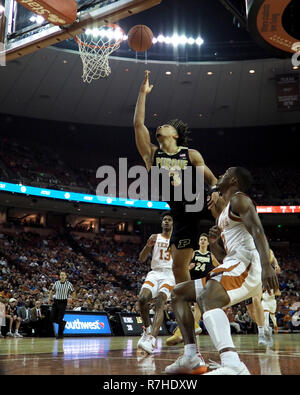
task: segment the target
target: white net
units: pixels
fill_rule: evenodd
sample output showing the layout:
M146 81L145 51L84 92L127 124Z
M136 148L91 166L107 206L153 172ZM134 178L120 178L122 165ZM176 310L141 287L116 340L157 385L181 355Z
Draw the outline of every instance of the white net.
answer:
M111 24L112 25L107 25L102 28L86 29L86 31L80 35L76 36L75 40L78 44L80 56L83 64L83 71L82 78L84 82L90 83L95 80L109 76L111 72L111 69L109 63L109 55L114 51L118 49L125 36L123 31L119 26Z

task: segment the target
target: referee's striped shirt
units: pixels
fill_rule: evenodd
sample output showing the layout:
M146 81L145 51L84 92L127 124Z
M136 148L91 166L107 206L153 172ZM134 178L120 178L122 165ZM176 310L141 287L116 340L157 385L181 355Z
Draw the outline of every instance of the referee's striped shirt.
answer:
M68 297L69 292L74 292L74 289L72 284L67 280L63 283L59 280L55 282L52 288L52 291L55 291L53 298L57 300L66 300Z

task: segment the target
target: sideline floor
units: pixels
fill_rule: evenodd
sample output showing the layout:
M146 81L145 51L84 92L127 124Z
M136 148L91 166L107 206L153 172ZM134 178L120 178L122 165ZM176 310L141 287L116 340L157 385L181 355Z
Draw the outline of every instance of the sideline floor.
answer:
M165 345L166 337L159 337L158 346L153 356L145 356L136 347L139 337L116 337L66 338L58 340L54 338L10 338L0 339L0 374L9 375L159 375L163 374L165 367L173 362L183 351L182 345L171 347ZM300 375L300 334L276 334L274 338L274 347L266 349L258 346L257 341L257 335L233 335L233 340L243 362L245 362L252 375ZM199 335L198 340L202 354L206 362L213 361L220 362L218 354L215 350L208 335Z

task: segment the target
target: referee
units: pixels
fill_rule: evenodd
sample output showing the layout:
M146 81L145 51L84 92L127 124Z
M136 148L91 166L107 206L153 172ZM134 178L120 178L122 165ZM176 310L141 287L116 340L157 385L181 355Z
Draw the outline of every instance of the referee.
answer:
M75 292L73 286L67 279L66 272L62 271L60 273L60 280L56 281L50 291L49 298L49 305L52 297L53 296L54 301L52 307L50 319L59 325L58 333L56 337L58 339L63 338L63 333L66 323L63 319L67 305L69 292L72 292L72 297L75 297Z

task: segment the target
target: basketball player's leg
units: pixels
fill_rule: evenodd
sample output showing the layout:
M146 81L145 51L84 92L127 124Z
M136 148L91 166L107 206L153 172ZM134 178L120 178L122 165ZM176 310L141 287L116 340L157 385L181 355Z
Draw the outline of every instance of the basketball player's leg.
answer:
M180 328L183 339L185 344L196 344L196 341L194 329L194 316L191 310L190 303L196 301L195 285L194 281L190 280L176 285L174 289L171 294L171 302L177 323Z
M229 295L220 282L213 279L210 279L206 284L204 288L200 293L196 295L197 301L203 318L204 324L210 336L215 347L219 353L221 360L221 366L215 371L210 372L207 374L249 374L248 369L240 360L232 339L230 325L228 318L223 309L225 307L231 304Z
M142 288L138 296L137 304L138 308L144 327L146 328L150 327L151 323L149 314L150 306L149 308L149 303L152 298L152 292L149 288L142 287Z
M262 294L262 290L260 290L258 294L252 297L253 304L253 308L255 320L256 324L257 322L258 327L264 327L264 310L262 306L261 300Z
M278 332L277 320L276 317L275 313L270 312L270 317L272 321L274 330L274 333L277 334Z
M257 325L258 331L258 344L263 346L272 345L273 342L271 338L270 328L269 327L268 322L265 321L265 316L264 309L262 303L262 289L260 289L260 290L256 295L252 297L252 304L253 318Z
M189 265L192 259L193 255L193 248L189 248L179 249L173 244L172 243L171 249L171 253L173 261L173 263L172 268L175 279L176 284L191 280L190 279Z
M151 332L152 336L156 338L158 336L160 328L164 318L164 308L168 297L166 293L160 291L158 295L155 299L155 314L153 318L152 326L152 330Z
M199 309L198 303L195 303L194 306L194 319L196 323L199 323L200 320L202 315L201 314L200 307Z
M171 294L171 302L174 313L184 341L184 354L177 359L174 363L166 367L165 372L170 374L183 373L187 373L191 372L200 374L206 372L207 368L204 361L197 348L194 326L194 316L191 310L190 303L196 301L195 285L193 279L185 282L182 282L176 285Z
M192 314L190 302L195 301L195 295L189 300L188 295L184 298L180 297L177 298L177 295L173 294L172 303L173 310L175 315L178 326L185 345L190 344L196 344L195 335L193 314ZM178 249L175 245L179 246L181 242L186 239L182 239L175 243L177 244L172 244L171 248L173 263L173 273L175 278L176 284L190 282L190 276L189 265L191 261L193 256L194 250L193 248L188 248ZM189 284L182 288L189 288L189 289L194 287L193 283ZM180 293L180 288L177 292Z

